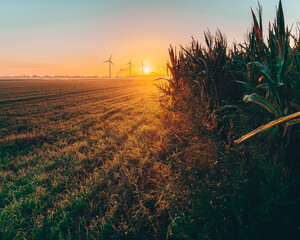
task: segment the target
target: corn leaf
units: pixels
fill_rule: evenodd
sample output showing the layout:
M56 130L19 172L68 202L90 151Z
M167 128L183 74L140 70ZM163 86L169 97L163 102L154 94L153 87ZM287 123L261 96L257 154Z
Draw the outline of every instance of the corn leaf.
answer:
M243 136L237 140L233 141L237 144L238 144L255 135L270 128L283 122L284 122L295 119L296 118L300 117L300 112L296 112L296 113L283 117L280 118L276 120L272 121L265 125L263 125L249 133ZM297 120L294 124L298 123L300 122L298 118Z

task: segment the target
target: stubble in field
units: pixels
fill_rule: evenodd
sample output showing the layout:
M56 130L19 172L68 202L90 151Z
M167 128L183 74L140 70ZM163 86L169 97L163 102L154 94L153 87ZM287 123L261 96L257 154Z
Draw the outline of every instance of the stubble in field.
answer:
M135 234L142 229L152 231L157 227L150 212L154 207L157 193L162 191L169 169L157 160L157 151L160 147L160 136L163 131L161 124L161 110L154 97L156 89L151 78L146 79L58 80L18 80L0 81L1 88L0 99L1 108L0 133L0 187L0 227L1 231L0 236L9 239L16 236L37 239L44 236L52 238L93 237L115 234L120 235Z

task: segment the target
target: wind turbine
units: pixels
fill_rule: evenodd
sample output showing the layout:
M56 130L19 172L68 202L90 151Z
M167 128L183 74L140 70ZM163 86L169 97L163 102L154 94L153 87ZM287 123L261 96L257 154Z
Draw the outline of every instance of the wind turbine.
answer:
M129 61L126 65L129 65L129 74L131 77L131 68L133 65L131 62L131 57Z
M103 62L108 62L109 64L109 77L111 77L111 64L113 64L114 65L112 61L111 62L112 54L109 59L109 60Z
M141 64L142 70L142 77L144 74L144 68L143 59L142 61L142 66Z

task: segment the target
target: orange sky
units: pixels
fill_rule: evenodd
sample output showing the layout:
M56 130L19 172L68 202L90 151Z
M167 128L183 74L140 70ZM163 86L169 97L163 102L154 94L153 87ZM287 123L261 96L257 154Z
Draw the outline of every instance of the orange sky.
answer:
M141 74L140 67L143 58L145 66L149 67L150 72L165 74L165 66L168 59L168 45L186 45L191 39L191 35L203 42L203 31L209 29L213 32L218 28L225 33L229 43L234 40L241 41L251 24L251 16L250 7L255 9L257 5L257 0L229 0L225 1L219 0L208 1L204 0L116 0L112 1L100 0L54 0L48 1L24 0L12 0L8 1L2 1L0 11L0 76L7 75L89 75L108 76L108 65L102 62L109 58L111 54L114 65L112 69L112 75L128 75L126 64L131 57L133 65L133 74ZM286 22L289 26L299 20L300 0L283 0L283 6L286 17ZM273 21L278 0L261 0L265 26L267 26L269 20Z

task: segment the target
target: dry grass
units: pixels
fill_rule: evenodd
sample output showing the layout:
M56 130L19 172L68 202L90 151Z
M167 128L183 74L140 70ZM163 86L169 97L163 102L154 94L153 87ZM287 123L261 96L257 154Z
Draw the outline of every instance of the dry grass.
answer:
M106 80L48 80L0 81L1 126L0 167L0 239L39 239L43 238L56 239L90 239L111 237L128 238L141 236L150 238L158 235L159 224L154 217L166 210L161 206L154 206L167 181L169 170L168 164L158 161L158 151L161 147L160 135L163 131L161 110L153 95L157 89L153 86L153 79L148 78L143 80L114 79Z

